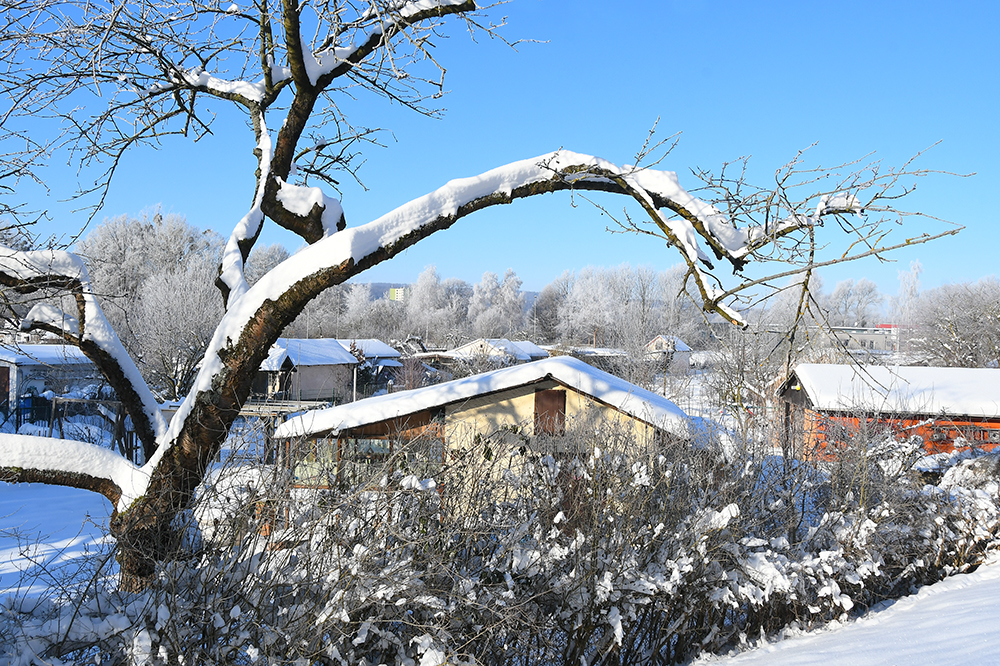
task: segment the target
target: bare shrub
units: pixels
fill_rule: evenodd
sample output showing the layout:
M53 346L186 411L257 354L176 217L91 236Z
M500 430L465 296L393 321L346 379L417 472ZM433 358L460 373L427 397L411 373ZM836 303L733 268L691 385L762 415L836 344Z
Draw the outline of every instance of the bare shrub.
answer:
M33 657L139 663L293 663L328 664L643 664L683 662L702 651L723 652L792 626L808 627L844 616L978 562L982 550L997 543L998 495L967 490L957 473L947 487L922 487L905 465L892 465L901 452L874 440L854 458L837 463L792 461L761 453L756 446L706 437L690 443L641 438L619 423L581 419L564 438L534 438L513 428L469 439L466 447L453 448L432 479L411 474L391 457L363 483L343 488L296 488L292 476L276 468L242 463L218 470L201 489L185 529L201 538L187 540L188 557L162 566L149 590L130 595L114 589L107 566L43 604L3 602L4 658L10 663L30 663Z

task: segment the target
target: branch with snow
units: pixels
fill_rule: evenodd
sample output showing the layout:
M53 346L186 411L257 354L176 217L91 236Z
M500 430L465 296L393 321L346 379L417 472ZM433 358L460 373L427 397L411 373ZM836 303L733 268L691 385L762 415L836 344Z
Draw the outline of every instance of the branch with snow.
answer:
M197 379L160 443L175 442L199 395L213 390L215 379L224 367L223 358L269 302L276 302L308 282L311 296L397 254L438 230L447 228L462 217L483 208L542 193L575 189L597 190L628 195L641 202L693 270L705 297L705 308L738 321L739 315L718 299L719 290L714 289L700 266L709 262L698 243L708 229L715 230L714 240L723 237L723 217L712 207L689 194L680 186L674 173L623 168L596 157L560 151L500 167L474 177L453 180L434 192L412 201L366 225L346 229L317 241L265 275L254 287L231 292L227 312L215 331ZM236 274L241 262L235 252L240 234L247 233L244 221L230 240L224 269ZM727 249L735 254L745 247L752 235L747 230L734 227L726 237ZM680 219L668 218L658 210L665 207L685 213ZM289 196L289 202L303 207L302 200ZM302 190L290 190L296 197Z
M22 435L6 435L0 458L0 480L11 482L33 482L72 486L98 492L106 497L121 509L138 496L145 487L148 475L123 457L106 448L79 441Z
M56 333L79 348L101 370L131 415L147 455L151 454L155 439L166 431L166 424L156 400L132 359L125 350L92 291L85 265L79 257L69 252L53 250L35 251L18 251L0 246L0 283L22 293L29 293L42 289L57 289L73 293L78 305L78 317L70 317L49 304L39 304L31 309L21 326L27 329L38 328Z

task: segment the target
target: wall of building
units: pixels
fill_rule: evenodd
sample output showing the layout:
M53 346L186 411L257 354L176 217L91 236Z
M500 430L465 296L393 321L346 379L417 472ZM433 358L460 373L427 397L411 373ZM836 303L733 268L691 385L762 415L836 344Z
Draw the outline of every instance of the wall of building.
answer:
M960 447L974 446L986 450L992 450L1000 445L1000 419L952 418L919 416L897 417L890 415L881 415L869 417L841 414L825 414L806 408L803 412L803 437L806 457L821 459L836 458L838 450L842 449L851 440L877 439L885 435L890 435L901 441L914 437L920 438L926 454L949 453Z
M653 428L612 407L599 403L588 396L550 380L509 390L502 393L479 397L448 408L445 419L446 437L449 447L460 446L477 432L481 435L518 428L527 436L534 436L535 391L561 389L566 391L566 429L582 428L589 423L595 427L599 424L626 428L635 441L642 444L650 440L654 433Z
M337 402L350 401L353 376L352 366L344 365L332 365L330 366L306 366L297 368L291 375L290 390L287 399L296 400L333 400Z

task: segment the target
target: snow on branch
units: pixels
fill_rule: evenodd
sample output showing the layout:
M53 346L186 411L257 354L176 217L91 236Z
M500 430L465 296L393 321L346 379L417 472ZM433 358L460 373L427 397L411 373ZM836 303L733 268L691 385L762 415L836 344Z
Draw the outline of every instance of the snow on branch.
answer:
M120 510L138 496L135 491L145 489L147 475L126 459L109 449L79 441L22 435L6 435L0 455L0 480L38 481L91 489L99 492L118 504ZM112 483L111 487L101 481Z
M459 8L470 3L466 0L397 0L386 4L382 11L387 15L396 15L404 19L409 19L420 14L452 8ZM361 16L363 20L374 18L377 14L378 8L374 4Z
M308 187L289 184L277 177L279 187L276 198L287 212L300 217L306 217L314 214L314 209L317 205L321 210L320 219L325 237L343 228L344 212L339 200L328 196L318 187Z
M0 246L0 274L8 275L21 284L20 289L25 290L54 286L58 283L81 282L87 279L86 267L81 259L71 253L55 250L19 251Z
M449 7L457 7L466 4L466 0L415 0L417 1L403 3L398 12L401 17L408 19L421 13Z
M80 339L80 327L78 319L47 303L38 303L33 306L21 321L20 328L25 331L40 328L59 331L66 336L76 339Z
M838 193L831 195L823 195L818 202L815 214L816 219L820 218L825 215L850 213L855 214L862 214L864 211L860 202L854 195L847 193Z
M260 168L254 201L250 210L240 221L230 236L224 249L218 281L224 288L224 294L227 304L239 300L249 287L245 279L244 266L251 246L261 231L264 216L261 209L270 172L273 153L272 140L262 115L258 114L258 147Z
M227 80L212 75L199 66L191 69L180 71L178 75L172 77L180 83L207 92L216 96L232 99L245 99L258 104L262 102L265 92L265 83L263 79L255 83L238 80Z
M32 309L22 326L44 328L61 334L78 346L98 366L114 388L123 402L137 405L145 419L139 419L140 414L132 414L138 428L142 428L141 421L145 421L150 431L150 440L163 434L167 426L157 402L130 355L126 351L91 290L87 269L80 257L69 252L56 250L18 251L0 246L0 282L22 293L28 293L46 288L53 288L72 292L77 299L79 310L79 318L68 318L52 305L37 306Z
M353 45L348 47L333 47L319 52L313 53L304 34L300 34L302 57L304 66L311 85L315 86L322 77L332 72L335 68L348 61L359 48ZM381 31L377 34L382 35Z
M312 277L334 269L342 269L340 281L394 255L432 233L481 208L547 192L574 189L593 189L630 195L651 209L657 223L670 232L671 243L685 256L691 267L708 261L699 247L697 225L688 222L688 217L719 228L721 215L710 206L690 195L678 183L675 174L620 167L599 158L565 151L560 151L500 167L474 177L453 180L437 190L404 205L370 223L335 233L315 242L268 273L250 289L243 278L239 241L257 235L261 218L259 203L262 184L258 184L258 202L231 237L223 264L223 276L231 290L226 312L209 344L202 366L187 398L174 417L160 444L173 442L181 432L199 394L211 392L217 376L223 371L225 351L240 340L246 326L255 319L266 302L275 302ZM675 210L684 210L687 217L669 219L657 209L668 204ZM704 282L703 291L707 301L718 295L707 283L707 277L700 272L695 276ZM724 305L713 301L708 306L735 319L735 314ZM294 206L303 190L290 189L287 201ZM270 149L266 131L261 134L261 151ZM301 205L316 201L307 197ZM161 444L158 457L166 451ZM741 232L745 243L749 234Z
M472 0L418 0L414 1L389 3L387 7L379 8L375 2L357 19L359 23L373 22L374 27L369 27L365 40L346 46L335 46L313 53L300 30L299 41L302 63L311 86L323 88L331 81L349 72L369 55L407 27L428 19L445 15L476 11L476 3Z

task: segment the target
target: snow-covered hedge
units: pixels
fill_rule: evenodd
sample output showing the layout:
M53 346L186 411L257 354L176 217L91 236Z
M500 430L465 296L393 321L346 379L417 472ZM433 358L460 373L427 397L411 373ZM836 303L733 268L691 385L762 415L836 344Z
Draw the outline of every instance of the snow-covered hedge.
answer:
M423 479L386 467L367 487L319 491L289 490L286 475L250 473L243 467L213 478L192 515L204 528L201 550L164 568L151 590L129 595L116 591L111 578L96 576L43 602L11 598L2 604L4 664L117 659L130 663L245 664L637 664L678 662L705 650L723 653L787 629L804 628L858 612L882 600L975 564L983 550L996 544L999 519L996 457L964 461L936 486L925 485L901 461L914 453L905 447L871 446L836 463L808 464L762 455L723 453L713 444L642 446L610 427L577 434L570 446L548 447L507 432L456 453L434 479Z

